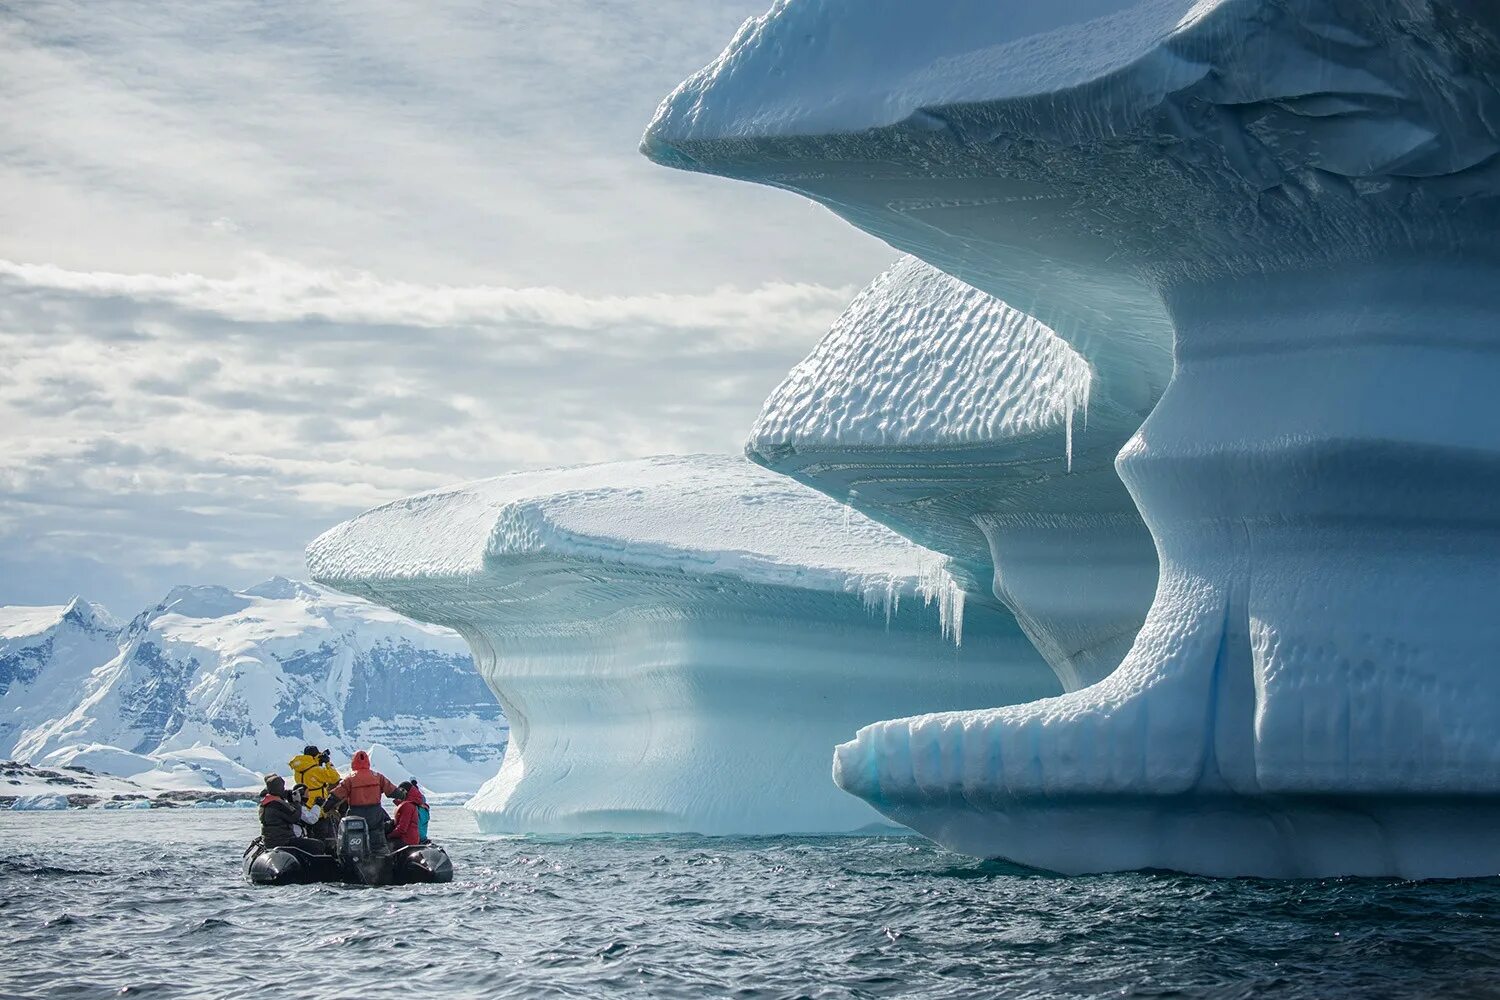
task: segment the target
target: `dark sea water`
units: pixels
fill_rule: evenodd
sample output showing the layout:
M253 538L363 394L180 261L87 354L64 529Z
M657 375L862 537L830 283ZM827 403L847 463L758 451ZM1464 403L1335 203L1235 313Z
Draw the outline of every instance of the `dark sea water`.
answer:
M337 886L256 888L240 880L240 849L254 833L252 811L0 813L6 852L0 867L0 997L126 996L157 997L618 997L1500 997L1500 880L1441 883L1339 880L1282 883L1145 874L1065 878L949 855L916 838L816 839L605 838L545 840L483 838L461 808L436 808L432 833L449 848L459 874L449 886L374 889Z

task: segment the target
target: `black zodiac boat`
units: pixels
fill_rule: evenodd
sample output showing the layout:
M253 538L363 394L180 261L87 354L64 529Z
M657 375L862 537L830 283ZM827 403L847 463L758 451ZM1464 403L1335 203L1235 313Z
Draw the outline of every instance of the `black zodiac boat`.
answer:
M453 865L444 849L431 842L390 850L384 836L372 837L363 818L350 816L340 821L336 855L316 855L294 847L266 847L261 838L254 839L244 853L243 872L249 881L262 885L279 885L333 882L372 885L401 885L451 882L453 877Z

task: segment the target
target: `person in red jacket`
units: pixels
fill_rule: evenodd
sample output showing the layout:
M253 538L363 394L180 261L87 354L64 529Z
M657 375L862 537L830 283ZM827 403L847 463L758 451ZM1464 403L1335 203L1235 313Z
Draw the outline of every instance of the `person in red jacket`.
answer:
M406 846L415 846L420 842L418 805L411 793L410 785L404 783L397 788L393 797L398 801L394 826L389 836L390 845L393 850Z
M390 824L389 817L381 806L382 795L395 797L396 787L386 776L372 769L369 753L364 750L357 750L352 756L350 773L335 786L331 793L332 797L348 804L350 814L364 818L372 833L378 835L384 833Z

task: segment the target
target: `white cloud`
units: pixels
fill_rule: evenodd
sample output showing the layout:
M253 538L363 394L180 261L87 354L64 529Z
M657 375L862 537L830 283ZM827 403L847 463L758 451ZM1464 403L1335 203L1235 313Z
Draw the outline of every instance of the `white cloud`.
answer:
M677 292L808 280L834 286L861 282L890 256L877 243L790 194L660 169L638 156L636 144L659 99L720 50L742 18L761 11L767 0L524 0L478 5L463 2L307 4L284 0L171 0L141 5L55 1L0 10L0 102L26 111L0 122L0 189L7 191L0 257L80 270L231 273L253 252L429 283L557 286L589 293L635 294L640 288ZM232 218L234 232L212 225Z
M743 341L789 339L806 344L814 323L825 322L848 302L856 289L777 283L746 291L725 287L704 293L588 296L552 287L451 286L382 280L366 272L316 269L260 255L245 272L224 279L189 273L162 275L69 270L54 265L0 261L0 276L26 288L169 305L246 322L281 322L318 319L337 323L392 324L420 327L503 327L513 324L532 324L586 331L617 329L712 330L737 336Z
M684 295L591 297L554 290L419 285L268 261L250 273L227 278L78 271L0 261L0 576L7 584L0 602L56 600L77 589L126 607L183 580L237 580L245 566L264 565L266 572L297 572L302 544L327 525L394 496L519 468L602 460L659 451L736 450L762 398L842 308L851 290L798 286ZM130 567L129 580L113 580L122 562Z
M59 0L0 8L0 103L23 111L0 118L0 602L56 601L80 591L129 608L182 581L245 583L244 576L299 571L302 543L335 520L398 494L520 468L672 451L736 449L765 394L818 337L853 289L886 264L891 251L793 195L654 167L635 152L639 134L662 95L717 52L741 22L769 0L552 0L302 3L291 0L169 0L145 5Z

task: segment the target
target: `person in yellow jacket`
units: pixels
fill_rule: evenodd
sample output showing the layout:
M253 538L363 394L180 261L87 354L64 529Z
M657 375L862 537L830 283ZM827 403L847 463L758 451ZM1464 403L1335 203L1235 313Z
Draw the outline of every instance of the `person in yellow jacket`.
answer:
M317 808L341 778L339 771L329 763L330 751L321 751L314 745L309 745L304 748L303 752L290 760L289 765L293 771L295 783L307 786L307 805Z

